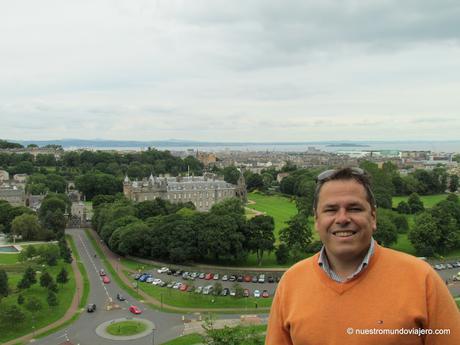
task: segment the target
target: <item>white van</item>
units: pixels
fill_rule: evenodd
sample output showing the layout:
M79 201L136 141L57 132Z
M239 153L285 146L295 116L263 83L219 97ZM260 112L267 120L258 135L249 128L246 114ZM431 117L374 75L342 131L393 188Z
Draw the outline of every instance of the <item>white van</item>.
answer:
M265 274L260 274L258 279L258 283L265 283Z

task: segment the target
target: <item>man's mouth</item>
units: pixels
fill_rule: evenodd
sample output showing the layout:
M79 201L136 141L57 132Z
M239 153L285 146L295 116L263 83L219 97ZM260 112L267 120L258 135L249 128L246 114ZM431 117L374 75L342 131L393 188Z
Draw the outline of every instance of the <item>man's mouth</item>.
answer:
M331 233L335 236L340 237L348 237L352 236L358 232L351 230L340 230L338 231L334 231Z

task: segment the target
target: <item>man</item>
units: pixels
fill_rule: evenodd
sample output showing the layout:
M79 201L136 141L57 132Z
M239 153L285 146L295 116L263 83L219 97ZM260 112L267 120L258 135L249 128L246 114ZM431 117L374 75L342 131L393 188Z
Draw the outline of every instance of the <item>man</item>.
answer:
M319 253L294 265L283 275L274 298L271 310L266 338L266 345L330 345L334 344L347 345L427 344L432 345L460 345L460 314L454 301L443 281L429 265L418 258L380 246L371 238L376 229L376 211L375 200L370 187L369 180L364 171L358 168L346 168L337 170L328 170L318 175L314 203L315 227L324 246ZM445 333L434 335L428 332Z

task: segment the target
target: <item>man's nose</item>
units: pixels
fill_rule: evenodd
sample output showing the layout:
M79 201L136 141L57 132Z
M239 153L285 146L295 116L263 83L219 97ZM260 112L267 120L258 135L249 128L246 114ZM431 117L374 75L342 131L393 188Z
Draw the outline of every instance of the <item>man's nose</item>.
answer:
M337 213L336 216L336 223L339 224L347 224L351 221L347 211L345 208L340 208Z

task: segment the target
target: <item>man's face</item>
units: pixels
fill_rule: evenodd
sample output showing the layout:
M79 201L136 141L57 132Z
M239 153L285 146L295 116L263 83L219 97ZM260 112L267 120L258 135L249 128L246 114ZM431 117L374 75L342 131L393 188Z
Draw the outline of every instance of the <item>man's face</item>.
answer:
M350 180L333 180L324 183L320 190L315 218L315 225L321 240L325 246L329 259L334 262L341 261L347 261L362 260L366 253L369 247L372 235L376 228L376 215L366 198L366 190L361 184L351 178Z

